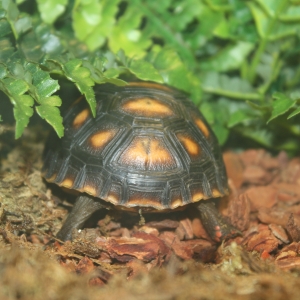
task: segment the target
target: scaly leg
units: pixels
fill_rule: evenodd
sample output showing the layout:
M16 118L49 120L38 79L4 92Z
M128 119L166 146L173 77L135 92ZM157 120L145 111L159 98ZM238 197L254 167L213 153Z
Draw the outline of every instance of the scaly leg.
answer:
M214 203L208 200L200 201L200 203L196 205L200 213L200 217L203 225L209 235L214 241L219 242L227 238L233 237L237 235L241 235L241 232L232 225L225 221L225 220L218 211L215 206Z
M73 229L81 229L85 222L95 211L106 208L105 206L98 201L96 201L91 197L86 195L82 195L77 198L75 203L72 209L62 227L59 231L56 236L59 239L63 241L71 240L72 234Z

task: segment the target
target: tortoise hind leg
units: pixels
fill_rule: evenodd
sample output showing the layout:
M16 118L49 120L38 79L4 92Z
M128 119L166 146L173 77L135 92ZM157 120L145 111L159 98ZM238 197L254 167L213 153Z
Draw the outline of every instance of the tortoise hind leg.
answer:
M197 209L199 210L202 223L205 229L209 235L214 241L219 242L225 239L233 237L241 234L241 232L232 225L227 222L221 215L216 208L213 202L209 200L204 201L200 201L197 205Z
M105 208L107 208L98 201L96 201L91 197L86 195L82 195L77 198L75 203L72 209L62 227L59 231L56 236L59 239L63 241L71 240L72 236L73 229L81 229L87 219L96 211Z

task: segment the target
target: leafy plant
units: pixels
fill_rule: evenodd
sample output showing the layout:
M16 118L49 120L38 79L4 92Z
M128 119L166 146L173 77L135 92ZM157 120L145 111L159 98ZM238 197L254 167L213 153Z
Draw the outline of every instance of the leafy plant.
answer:
M108 82L119 85L126 84L124 75L131 74L137 78L167 84L187 92L205 115L223 145L231 136L230 142L242 136L273 150L286 150L293 154L299 151L300 73L298 66L300 50L299 36L300 22L300 0L163 0L159 1L145 0L48 0L24 1L0 0L0 88L9 98L12 104L16 121L16 138L21 135L34 111L53 126L59 136L63 135L62 119L59 110L62 101L57 94L57 89L64 88L63 78L71 81L86 98L94 115L95 107L94 85Z

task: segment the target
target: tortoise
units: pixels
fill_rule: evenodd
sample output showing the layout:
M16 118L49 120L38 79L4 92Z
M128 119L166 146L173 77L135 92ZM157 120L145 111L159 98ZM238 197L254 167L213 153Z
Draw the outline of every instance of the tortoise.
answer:
M67 111L63 119L66 134L59 140L54 133L48 138L43 157L44 162L43 175L47 181L69 189L78 191L79 195L63 226L57 234L57 238L64 241L72 239L72 230L82 228L85 222L95 211L114 207L137 212L168 211L190 205L195 206L206 230L215 241L220 241L228 236L236 234L237 230L220 215L211 199L222 197L228 193L228 188L226 172L220 149L216 137L203 116L192 102L184 93L164 85L148 82L130 82L127 86L120 87L110 84L99 85L95 90L97 104L95 119L91 114L89 107L82 97L75 101Z

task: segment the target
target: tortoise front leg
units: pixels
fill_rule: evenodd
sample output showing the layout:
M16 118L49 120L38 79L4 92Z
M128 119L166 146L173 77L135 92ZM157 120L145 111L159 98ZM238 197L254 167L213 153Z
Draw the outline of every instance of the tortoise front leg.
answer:
M102 209L106 207L98 201L95 201L92 196L82 195L77 198L75 203L72 209L62 227L59 231L56 236L59 239L63 241L71 240L72 234L73 229L81 229L87 219L96 211Z
M204 200L197 204L197 209L199 210L202 223L205 229L209 235L214 241L219 242L227 238L230 238L241 234L241 232L232 225L227 222L217 210L214 204L211 200Z

